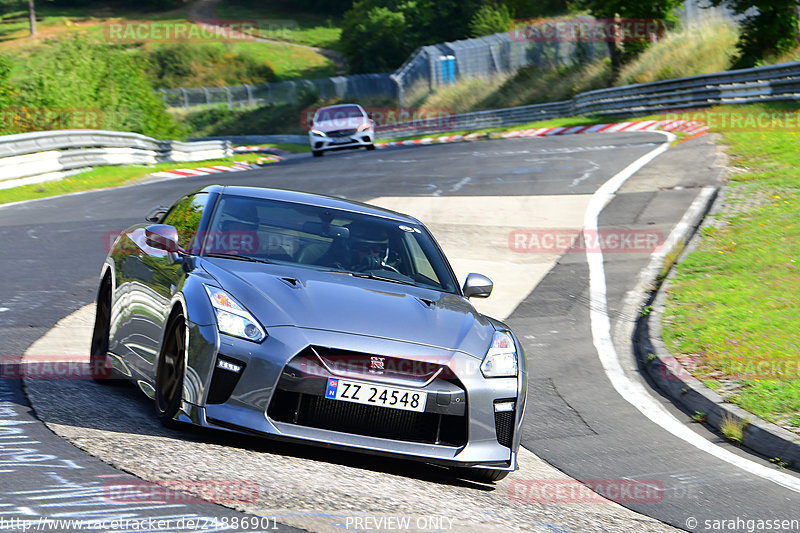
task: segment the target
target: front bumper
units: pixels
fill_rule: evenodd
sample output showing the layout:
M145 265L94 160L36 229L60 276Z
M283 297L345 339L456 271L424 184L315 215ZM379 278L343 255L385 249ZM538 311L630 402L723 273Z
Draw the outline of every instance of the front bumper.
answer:
M285 439L299 439L311 444L357 449L369 453L398 456L451 466L472 466L515 471L526 391L524 371L519 378L484 379L479 368L480 360L461 352L383 339L291 327L271 327L268 338L260 345L220 335L218 352L215 357L242 367L237 376L212 364L207 385L184 396L196 402L185 401L180 419L200 425ZM357 404L325 398L325 387L329 376L428 392L428 401L424 413ZM332 368L321 363L311 347L364 356L377 355L425 368L417 375L388 375L353 374L353 369ZM438 375L428 379L439 366Z
M335 137L331 136L321 137L313 134L309 134L309 141L311 149L318 152L322 151L364 147L373 145L374 141L374 132L370 131L355 132L349 135Z

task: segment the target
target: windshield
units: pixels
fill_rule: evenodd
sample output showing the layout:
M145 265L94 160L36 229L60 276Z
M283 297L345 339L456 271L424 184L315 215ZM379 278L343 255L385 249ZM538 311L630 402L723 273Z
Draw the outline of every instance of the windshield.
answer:
M347 211L287 202L225 195L220 198L204 240L202 255L211 256L230 255L269 262L337 272L418 286L458 294L457 284L448 265L427 231L421 226Z
M351 105L353 106L343 106L324 108L317 111L314 121L317 122L321 122L336 121L346 119L364 119L364 112L357 106Z

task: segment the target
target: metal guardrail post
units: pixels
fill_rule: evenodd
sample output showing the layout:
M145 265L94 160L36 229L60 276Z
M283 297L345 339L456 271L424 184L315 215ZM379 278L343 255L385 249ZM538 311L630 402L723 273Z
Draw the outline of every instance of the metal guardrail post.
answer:
M231 92L229 87L225 86L224 89L226 93L226 94L228 109L231 110L233 109Z

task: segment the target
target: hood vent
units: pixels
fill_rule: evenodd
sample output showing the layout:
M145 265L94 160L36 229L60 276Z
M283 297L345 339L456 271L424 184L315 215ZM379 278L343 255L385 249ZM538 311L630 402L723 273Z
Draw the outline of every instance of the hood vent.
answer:
M425 307L429 308L433 308L435 304L436 303L432 300L426 298L418 297L417 298Z

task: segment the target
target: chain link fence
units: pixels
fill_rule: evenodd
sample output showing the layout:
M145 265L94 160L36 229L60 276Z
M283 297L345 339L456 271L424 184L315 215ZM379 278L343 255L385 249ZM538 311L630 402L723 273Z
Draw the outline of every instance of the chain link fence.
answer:
M163 89L159 91L168 107L226 106L232 108L239 106L259 106L297 103L304 92L312 92L323 100L386 100L397 101L401 107L407 105L416 97L426 94L443 85L470 78L489 78L497 75L512 74L522 67L536 66L544 70L609 56L606 42L545 42L515 37L513 30L488 36L421 47L393 74L367 74L227 87Z
M313 93L323 100L360 100L365 99L394 100L398 99L398 86L389 74L361 74L318 79L289 81L249 85L216 87L163 89L158 91L162 96L166 106L171 107L226 106L230 109L240 106L263 106L298 103L305 93Z
M542 40L515 37L513 30L488 36L421 47L392 75L398 86L398 99L401 106L408 105L411 101L440 87L462 79L475 78L489 78L499 75L512 74L523 67L534 66L543 69L551 69L586 61L592 61L609 55L607 42L575 42L554 40L550 42Z

